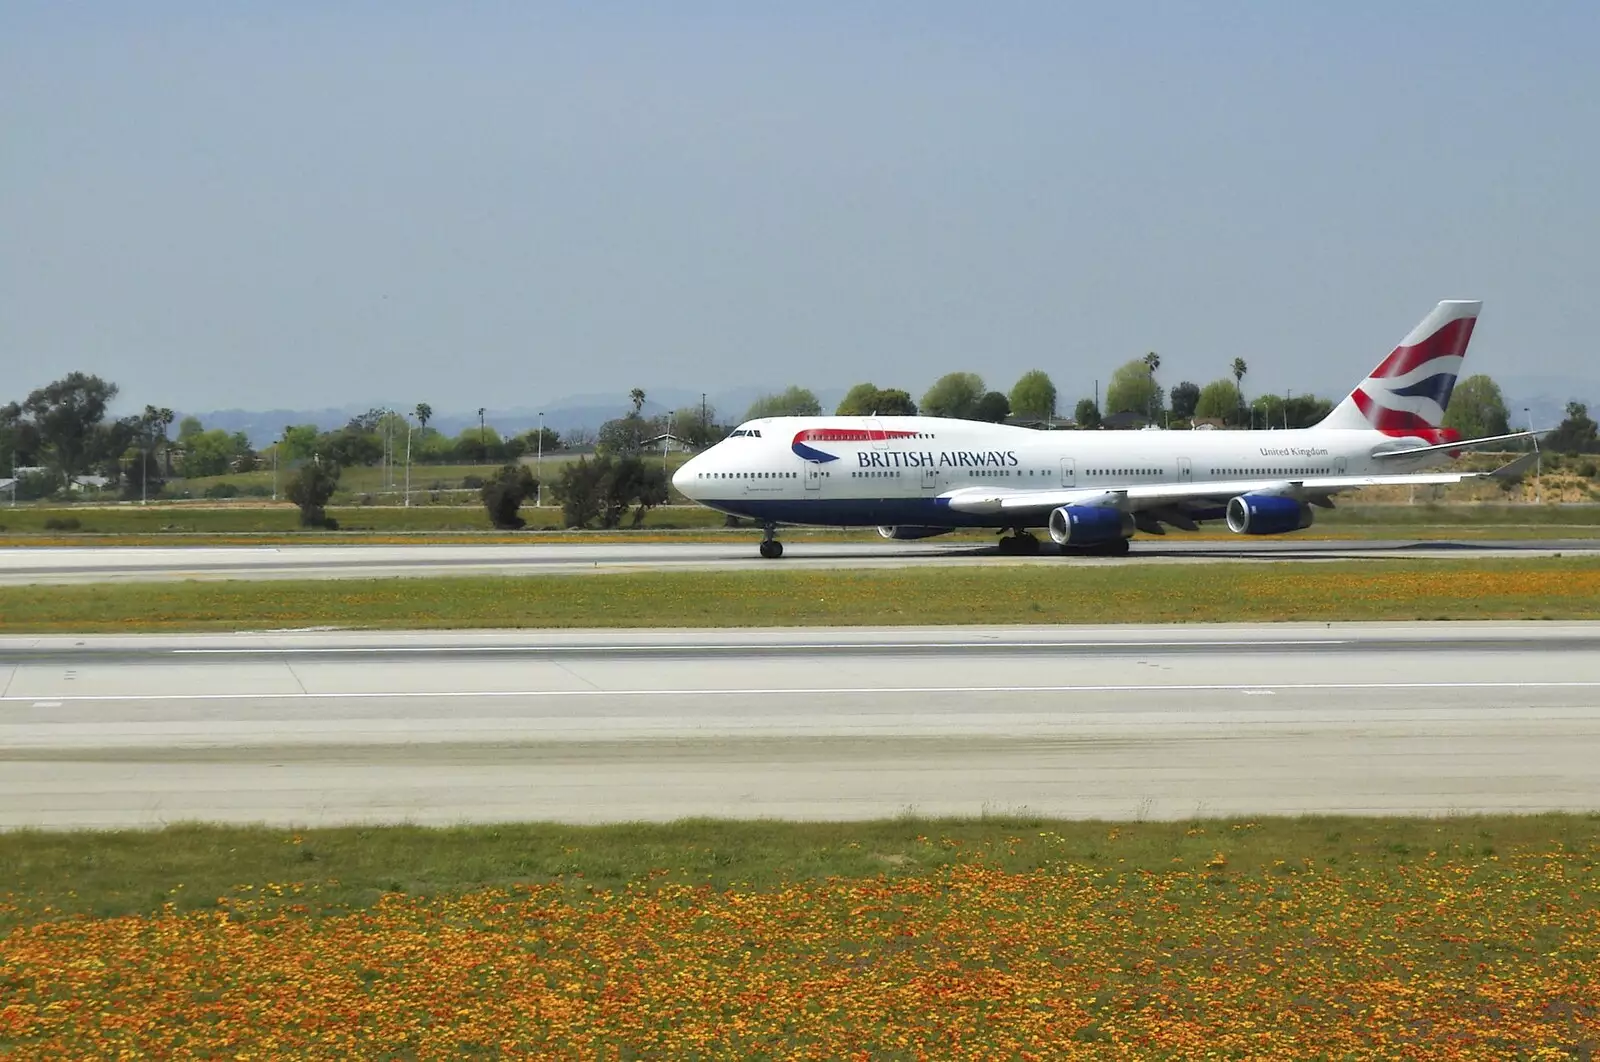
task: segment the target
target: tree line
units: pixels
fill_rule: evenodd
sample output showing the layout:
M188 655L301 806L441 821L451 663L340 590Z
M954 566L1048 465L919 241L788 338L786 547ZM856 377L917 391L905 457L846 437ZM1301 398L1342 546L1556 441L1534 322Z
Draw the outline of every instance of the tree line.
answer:
M484 502L497 526L518 527L517 507L540 487L519 461L534 453L593 446L596 454L564 465L551 487L570 526L618 526L631 514L636 525L650 507L667 501L667 475L661 464L644 458L658 444L696 450L718 442L730 430L708 403L659 417L644 417L645 391L636 388L628 395L631 408L593 433L535 429L505 440L483 422L451 439L431 428L432 409L420 402L409 417L386 409L374 409L329 432L310 425L288 426L275 444L257 452L244 434L205 428L197 418L183 417L173 438L174 411L155 405L116 419L109 414L119 387L97 376L74 372L0 408L0 476L15 479L19 499L49 496L93 476L126 498L155 497L169 479L254 471L270 463L295 473L293 491L308 523L322 522L342 468L399 460L409 430L411 461L473 461L503 466L482 488ZM1308 427L1325 417L1333 404L1311 394L1244 396L1244 359L1233 359L1226 375L1202 386L1185 380L1164 391L1157 381L1161 358L1153 352L1118 367L1109 381L1103 407L1091 397L1080 400L1073 411L1077 428L1094 428L1118 413L1179 428L1209 422L1232 427ZM978 373L954 372L940 377L917 401L905 390L863 382L851 388L833 411L838 415L922 415L1061 426L1056 417L1058 390L1047 373L1031 369L1006 393L989 389ZM1510 412L1496 382L1481 373L1460 380L1449 403L1444 424L1471 438L1510 432ZM1583 403L1570 402L1561 425L1541 442L1545 450L1564 453L1600 453L1596 424ZM741 419L818 415L823 411L813 391L792 386L756 400Z

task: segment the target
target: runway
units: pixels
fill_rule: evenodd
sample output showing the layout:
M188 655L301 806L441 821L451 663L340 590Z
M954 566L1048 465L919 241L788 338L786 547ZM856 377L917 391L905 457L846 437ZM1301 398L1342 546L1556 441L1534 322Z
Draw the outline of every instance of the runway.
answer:
M503 632L0 638L0 828L152 826L186 820L291 824L545 820L597 822L708 816L826 819L995 813L1128 819L1316 813L1435 814L1600 808L1600 624L1448 624L730 631Z
M831 568L867 569L927 565L1194 563L1219 561L1318 560L1382 557L1462 558L1592 553L1600 550L1600 539L1421 542L1379 540L1229 539L1137 538L1128 558L1059 557L1047 543L1044 556L1003 558L990 543L856 543L792 539L782 560L764 561L756 554L757 536L724 543L649 543L486 545L213 547L24 547L0 549L0 585L173 580L356 578L411 576L564 574L648 570Z

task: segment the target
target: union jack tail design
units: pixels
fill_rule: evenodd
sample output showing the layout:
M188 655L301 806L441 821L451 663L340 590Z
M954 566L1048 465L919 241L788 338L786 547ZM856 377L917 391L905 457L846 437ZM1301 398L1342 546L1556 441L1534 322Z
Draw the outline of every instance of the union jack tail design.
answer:
M1440 427L1482 305L1481 301L1441 301L1355 390L1326 417L1317 427L1374 430L1393 436L1420 437L1433 444L1455 441L1459 434Z

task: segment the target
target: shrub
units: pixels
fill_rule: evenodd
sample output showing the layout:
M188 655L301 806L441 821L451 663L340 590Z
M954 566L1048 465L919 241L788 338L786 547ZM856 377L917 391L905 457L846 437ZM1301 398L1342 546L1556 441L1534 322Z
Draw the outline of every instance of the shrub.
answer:
M500 469L490 481L481 488L481 496L494 528L504 530L516 530L525 526L525 521L518 514L518 510L525 499L536 492L537 484L528 468L520 464L507 464Z
M226 482L213 484L204 490L204 497L208 499L230 499L238 496L240 492L238 487L234 484Z
M302 526L337 529L337 522L327 517L325 509L328 501L336 490L340 473L338 465L311 461L302 466L289 481L286 492L288 498L300 508Z
M49 517L44 520L43 525L44 529L54 531L75 531L80 529L81 523L77 517Z

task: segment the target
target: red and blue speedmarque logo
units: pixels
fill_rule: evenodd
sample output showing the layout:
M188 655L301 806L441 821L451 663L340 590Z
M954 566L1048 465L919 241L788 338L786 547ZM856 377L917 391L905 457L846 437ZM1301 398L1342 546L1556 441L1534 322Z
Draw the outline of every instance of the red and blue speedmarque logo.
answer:
M912 431L892 431L879 429L814 428L798 432L792 442L792 451L804 460L821 463L839 460L838 456L806 444L813 442L827 443L848 442L873 442L912 437L917 434Z

